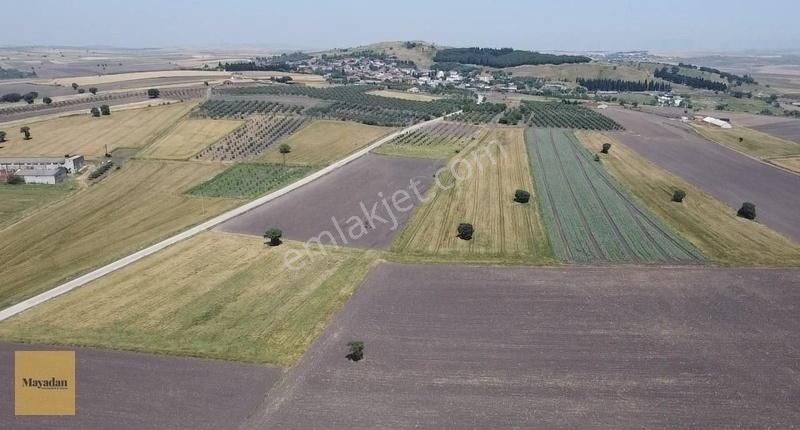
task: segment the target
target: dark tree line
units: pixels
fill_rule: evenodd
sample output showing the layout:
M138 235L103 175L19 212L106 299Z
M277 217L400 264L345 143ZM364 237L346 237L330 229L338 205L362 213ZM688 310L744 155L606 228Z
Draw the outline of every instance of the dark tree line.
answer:
M726 91L729 87L724 83L719 82L698 77L694 77L680 74L680 69L677 67L670 68L664 67L663 68L655 70L654 75L656 77L673 83L686 85L695 88L706 89L716 91Z
M226 71L268 71L291 72L296 70L295 66L293 66L287 63L258 63L251 61L252 62L230 63L220 63L219 67L220 67Z
M668 92L672 90L671 84L665 82L652 80L638 81L617 80L607 79L588 79L578 78L575 82L591 91L655 91Z
M719 75L730 83L736 83L740 85L744 83L753 84L757 84L757 83L752 76L746 74L742 76L719 70L719 69L702 66L698 66L687 63L679 63L679 66L682 67L689 68Z
M491 48L481 48L473 47L471 48L452 48L439 50L434 57L434 61L439 62L451 62L465 64L473 64L485 66L502 68L523 65L556 64L575 63L585 63L591 61L589 57L581 56L546 54L532 51L517 50L510 48L495 49Z

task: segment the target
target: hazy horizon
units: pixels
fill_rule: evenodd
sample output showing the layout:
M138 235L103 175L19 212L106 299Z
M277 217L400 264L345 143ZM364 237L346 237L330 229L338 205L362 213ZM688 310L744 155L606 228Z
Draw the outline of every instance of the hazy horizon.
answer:
M449 46L488 46L553 51L613 51L617 50L690 51L796 50L800 43L800 32L793 21L800 15L800 3L787 0L768 0L756 3L730 6L730 2L715 0L698 3L652 5L630 0L614 0L603 2L568 0L557 2L512 2L491 9L478 2L423 2L415 0L389 4L362 1L316 4L307 0L301 0L290 3L243 1L226 3L181 0L163 3L152 0L98 3L80 0L67 3L51 0L11 3L3 8L6 16L30 18L7 20L2 46L97 46L127 48L213 48L323 49L361 45L381 41L423 40Z

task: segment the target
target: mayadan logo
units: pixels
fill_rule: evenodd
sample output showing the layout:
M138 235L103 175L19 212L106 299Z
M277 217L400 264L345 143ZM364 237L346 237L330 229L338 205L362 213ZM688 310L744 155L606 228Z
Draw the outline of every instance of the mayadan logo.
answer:
M64 379L56 379L54 376L49 379L42 379L26 378L22 378L23 387L33 388L37 389L54 390L65 390L69 389L68 381Z

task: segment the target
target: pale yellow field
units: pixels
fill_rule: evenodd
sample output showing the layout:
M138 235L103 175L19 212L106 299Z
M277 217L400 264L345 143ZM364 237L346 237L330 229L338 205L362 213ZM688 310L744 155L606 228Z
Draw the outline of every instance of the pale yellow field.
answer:
M392 249L402 256L429 256L434 259L477 260L531 263L554 263L553 257L538 208L524 142L523 130L519 128L497 128L484 135L482 139L461 152L454 160L464 160L455 164L451 162L458 180L448 170L439 175L442 188L435 183L428 195L430 199L419 207L406 227L394 242ZM455 237L459 223L472 223L475 231L472 241L465 241ZM529 204L520 204L512 201L516 189L528 190L532 195Z
M50 344L70 344L289 365L296 361L325 326L328 319L353 293L377 257L377 253L358 250L332 249L325 255L320 255L301 270L292 271L283 264L287 249L302 249L298 243L286 242L278 247L265 247L261 238L214 232L208 232L175 245L59 298L47 302L0 324L0 335L3 339Z
M796 157L774 158L768 160L769 162L777 165L792 171L800 173L800 156Z
M800 145L782 139L774 136L751 129L743 127L739 127L730 129L724 129L714 126L709 126L697 124L692 124L693 128L701 135L705 138L744 153L764 160L776 157L782 157L796 155L800 155ZM740 143L739 138L743 139Z
M195 104L186 102L116 112L112 106L111 115L94 118L88 114L27 123L31 130L32 139L25 141L19 130L19 123L12 129L7 129L8 141L0 152L0 156L22 156L37 155L60 156L67 154L82 154L88 158L99 158L103 156L107 144L109 152L117 148L140 148L146 146L165 133L192 109Z
M736 216L734 210L691 184L650 162L634 151L615 141L611 152L602 156L602 164L630 193L690 241L708 257L719 263L727 265L800 265L800 245L761 224L745 220ZM614 141L612 137L593 132L579 132L575 134L593 154L599 152L603 142ZM682 189L688 194L683 203L675 203L670 200L674 189Z
M538 77L555 81L567 80L566 85L575 85L575 80L580 77L588 79L605 79L638 80L652 79L649 69L643 66L639 68L632 66L620 64L600 63L591 63L570 64L554 65L525 65L504 69L512 72L513 76L526 77L524 76Z
M286 155L286 164L319 166L328 164L343 157L392 132L396 128L365 125L360 123L329 120L316 120L289 136L283 143L289 144L292 152ZM283 163L283 156L279 151L279 144L269 146L268 150L258 158L256 162L277 163Z
M187 119L180 123L165 136L143 150L140 155L149 158L172 159L187 159L218 140L232 131L243 123L243 121L233 120Z
M131 253L241 203L237 200L192 197L183 193L191 187L221 172L225 166L201 163L131 160L119 170L112 170L110 176L97 184L77 192L57 203L30 215L0 233L0 309L55 286L59 283Z
M410 93L406 91L386 90L374 90L367 93L370 94L385 97L393 98L416 101L432 101L441 99L442 97L427 94L417 93Z
M162 71L136 72L85 76L61 78L41 81L36 81L45 84L69 86L74 82L81 86L85 86L97 84L104 84L136 80L176 77L198 78L198 80L217 78L223 78L231 76L231 72L207 71L183 70L166 70Z

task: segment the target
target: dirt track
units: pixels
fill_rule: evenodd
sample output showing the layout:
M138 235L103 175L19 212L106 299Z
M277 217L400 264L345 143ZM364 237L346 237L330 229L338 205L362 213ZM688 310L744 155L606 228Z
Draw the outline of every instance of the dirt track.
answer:
M106 429L211 429L232 428L244 420L263 398L263 393L280 377L282 369L272 367L188 358L180 358L123 352L116 352L85 348L57 348L45 346L0 343L0 429L79 429L83 430ZM76 415L71 417L15 417L13 408L14 388L14 350L76 350Z
M363 285L294 369L270 392L269 400L242 428L304 429L397 428L720 428L724 427L787 428L800 425L798 359L800 347L800 271L691 268L504 268L383 264L372 271ZM366 360L355 364L345 359L347 341L364 340Z
M382 204L379 194L388 199L398 190L408 190L409 182L412 178L420 182L419 191L422 195L430 186L433 180L433 174L441 162L433 160L389 157L371 154L367 155L342 168L299 189L226 222L217 228L221 231L261 236L269 227L276 226L283 230L284 238L302 241L317 237L323 232L330 232L338 245L372 248L387 248L413 211L395 212L399 224L392 231L393 222ZM361 206L362 201L367 212L372 212L388 222L378 220L370 225L369 221L365 221L366 234L353 240L348 232L348 220L353 216L365 219L364 210ZM341 241L341 236L331 218L336 218L347 242ZM322 243L332 244L327 236L322 236ZM408 203L420 203L411 193L412 198Z
M800 200L797 193L800 188L800 176L764 164L718 144L712 143L680 127L679 122L648 114L627 110L607 109L604 113L622 124L628 131L612 135L656 164L682 177L735 209L739 208L744 201L756 203L758 221L795 240L800 241Z

